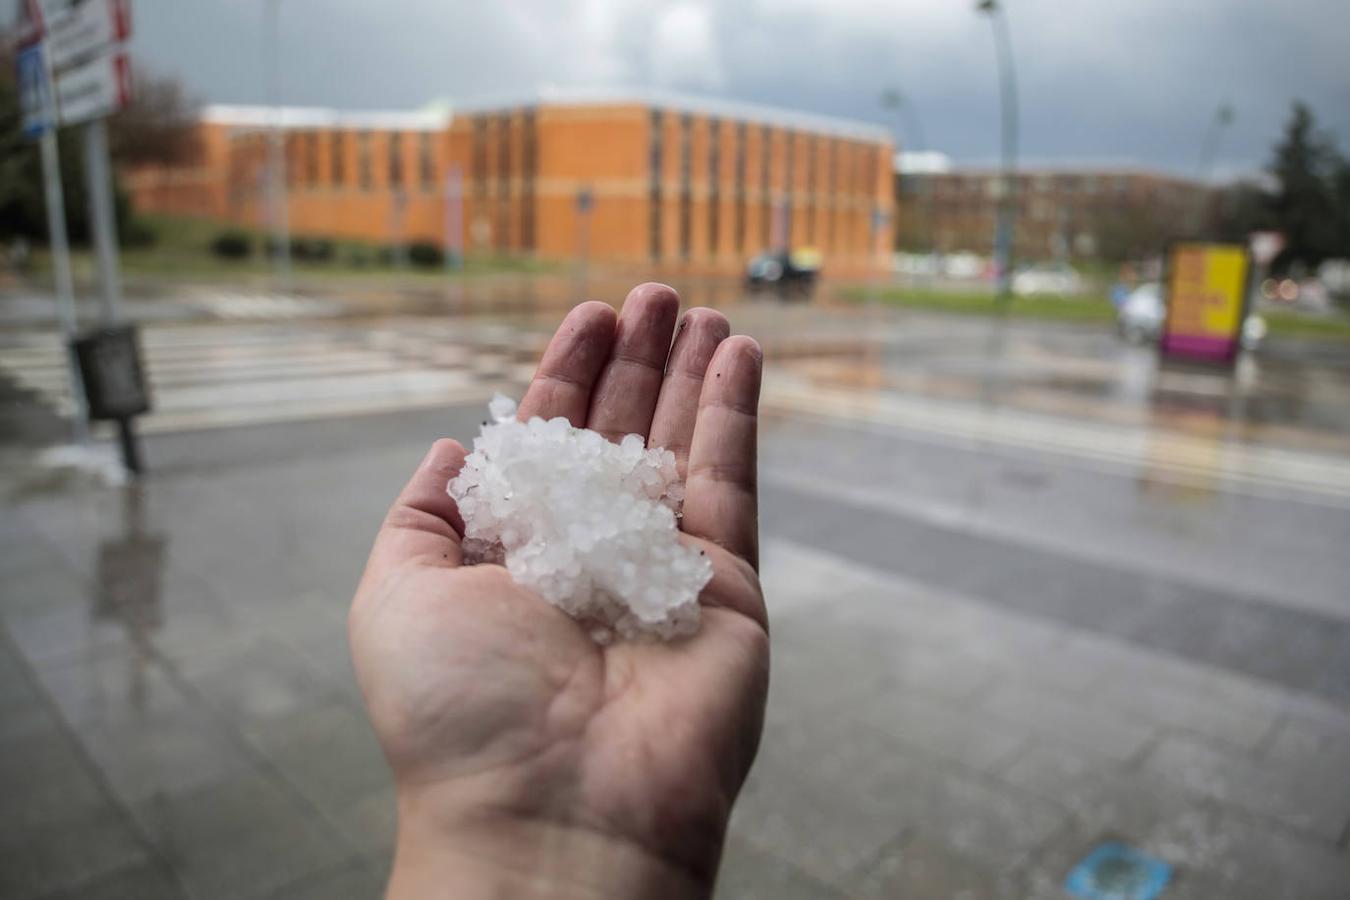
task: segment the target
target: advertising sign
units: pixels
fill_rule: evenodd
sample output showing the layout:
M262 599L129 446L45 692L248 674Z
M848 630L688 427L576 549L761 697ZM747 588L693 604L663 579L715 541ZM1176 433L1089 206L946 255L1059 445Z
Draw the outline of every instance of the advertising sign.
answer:
M1170 248L1165 289L1166 316L1161 337L1161 351L1165 357L1232 364L1238 354L1246 308L1250 264L1247 248L1242 245L1180 242Z

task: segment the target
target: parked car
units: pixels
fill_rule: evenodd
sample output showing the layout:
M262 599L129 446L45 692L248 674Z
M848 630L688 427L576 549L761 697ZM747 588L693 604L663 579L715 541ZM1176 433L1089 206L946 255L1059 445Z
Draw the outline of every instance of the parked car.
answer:
M1012 280L1012 292L1018 296L1049 295L1075 295L1083 292L1083 281L1076 271L1067 266L1038 266L1015 273Z
M1149 282L1140 285L1128 295L1118 310L1117 324L1120 335L1130 343L1139 344L1151 343L1159 340L1166 316L1166 310L1161 283ZM1254 351L1260 344L1267 333L1267 324L1260 315L1253 313L1247 316L1243 324L1241 342L1244 348Z
M747 266L746 285L751 292L769 290L784 296L807 297L812 292L819 277L820 265L819 255L812 251L803 250L795 252L777 251L763 253L753 258Z

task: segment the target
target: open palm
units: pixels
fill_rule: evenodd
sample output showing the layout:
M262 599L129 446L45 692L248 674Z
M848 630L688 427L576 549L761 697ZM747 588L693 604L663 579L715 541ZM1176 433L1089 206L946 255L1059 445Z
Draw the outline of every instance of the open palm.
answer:
M616 440L632 432L673 451L687 475L682 539L708 552L715 574L701 596L703 622L696 636L678 641L595 644L580 625L493 566L460 566L462 524L444 486L462 465L465 449L453 440L438 441L391 509L376 541L349 616L353 655L374 726L394 770L399 790L401 858L408 819L461 838L471 828L510 835L513 850L487 840L474 845L477 853L507 852L538 876L574 879L568 868L577 848L606 847L606 867L655 860L673 881L706 890L716 871L727 815L757 749L768 676L767 622L757 574L756 413L762 358L753 339L730 336L726 318L708 309L690 310L676 328L678 298L670 288L648 283L632 290L619 317L603 303L586 303L572 310L553 337L519 409L521 418L562 416Z

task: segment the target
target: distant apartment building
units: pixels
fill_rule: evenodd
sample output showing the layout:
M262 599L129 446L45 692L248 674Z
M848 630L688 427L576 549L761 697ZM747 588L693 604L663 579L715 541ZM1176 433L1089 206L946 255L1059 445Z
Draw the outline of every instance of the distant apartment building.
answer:
M285 146L288 216L292 234L357 239L380 243L424 241L461 246L467 254L517 254L549 259L572 259L583 250L594 260L733 271L765 248L815 248L828 271L859 272L884 260L891 238L877 223L893 220L892 149L885 128L865 123L748 105L661 94L557 94L521 103L438 111L364 113L287 107L278 113ZM210 106L200 116L197 158L189 165L126 172L126 184L138 210L206 217L259 229L267 224L267 162L269 131L277 112L267 107Z
M1015 256L1024 261L1080 257L1133 258L1159 251L1168 239L1200 228L1212 202L1212 190L1202 183L1164 174L1126 167L1040 167L1020 170L1016 180ZM970 251L988 254L992 247L997 213L1005 185L999 169L973 169L901 174L896 175L896 200L906 211L897 231L897 246L908 250Z

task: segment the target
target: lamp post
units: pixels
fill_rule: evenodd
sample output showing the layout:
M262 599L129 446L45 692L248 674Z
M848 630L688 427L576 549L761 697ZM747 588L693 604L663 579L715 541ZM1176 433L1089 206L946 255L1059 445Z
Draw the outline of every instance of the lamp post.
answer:
M1194 234L1199 235L1205 227L1207 201L1210 196L1208 184L1223 131L1231 124L1234 118L1234 111L1231 105L1225 103L1217 107L1202 139L1197 164L1195 178L1197 185L1196 201L1193 205L1189 230Z
M881 105L895 115L897 148L901 145L900 138L902 132L909 134L913 152L925 151L929 149L918 111L898 88L890 88L882 92ZM931 173L921 175L920 187L923 220L920 245L931 258L933 251L932 207L932 194ZM903 170L900 175L903 185L904 174Z
M1018 124L1018 95L1010 34L1005 7L1001 0L978 0L975 10L989 17L993 33L998 66L1001 100L1002 189L998 211L994 246L999 278L998 292L1001 301L1006 303L1011 295L1011 289L1016 208Z
M1234 121L1234 111L1232 106L1225 103L1218 106L1202 139L1195 177L1198 182L1203 182L1209 177L1215 158L1223 130Z
M290 251L288 211L280 79L280 48L279 17L281 0L265 0L264 68L266 81L267 101L271 109L268 151L267 203L271 228L276 274L283 289L290 287Z

